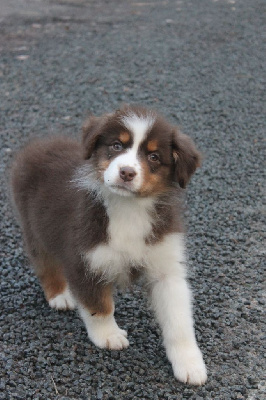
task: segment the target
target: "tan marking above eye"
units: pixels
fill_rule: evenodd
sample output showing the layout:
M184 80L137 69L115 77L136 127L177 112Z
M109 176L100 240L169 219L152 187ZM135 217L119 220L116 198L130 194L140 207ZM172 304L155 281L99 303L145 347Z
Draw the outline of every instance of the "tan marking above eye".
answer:
M121 132L119 136L119 140L124 144L127 144L125 143L129 142L130 138L130 134L127 132Z
M147 149L150 153L151 152L158 150L158 142L155 138L154 140L150 140L147 145Z

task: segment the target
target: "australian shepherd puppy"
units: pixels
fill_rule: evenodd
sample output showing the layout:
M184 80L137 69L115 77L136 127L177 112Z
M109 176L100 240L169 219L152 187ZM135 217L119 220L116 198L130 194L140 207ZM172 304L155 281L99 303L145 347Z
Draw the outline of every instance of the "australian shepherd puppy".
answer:
M91 117L84 125L82 143L62 137L34 141L28 145L17 156L12 169L12 189L14 202L19 215L28 253L50 306L57 309L78 309L86 327L90 339L97 347L120 350L129 346L126 331L119 328L115 320L113 294L115 286L128 284L141 274L146 281L152 305L161 328L167 355L172 365L175 377L182 382L199 385L206 381L206 370L201 353L197 345L194 332L190 290L186 278L185 249L182 223L181 188L185 188L190 178L200 163L200 155L190 138L180 132L155 112L139 107L126 105L116 112L98 117Z

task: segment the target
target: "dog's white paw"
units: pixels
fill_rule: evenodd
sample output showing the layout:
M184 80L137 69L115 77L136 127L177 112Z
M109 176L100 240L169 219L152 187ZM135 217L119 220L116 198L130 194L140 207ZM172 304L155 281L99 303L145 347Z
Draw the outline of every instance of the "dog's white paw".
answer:
M49 300L49 304L51 308L54 308L58 310L68 310L66 309L73 310L75 307L75 301L71 293L67 287L61 294L60 294Z
M129 342L127 338L127 332L117 327L117 328L113 329L110 331L103 332L99 332L98 336L94 338L94 342L98 347L102 348L106 348L110 350L121 350L128 347L129 346Z
M196 344L182 347L181 346L175 347L168 349L168 354L169 358L172 363L173 371L175 376L179 381L193 385L202 385L206 382L207 378L207 373L205 365L202 356L201 352Z
M79 311L82 318L86 326L89 338L95 345L101 348L106 348L112 350L121 350L128 347L129 343L127 339L127 332L119 328L114 318L113 314L103 316L95 314L92 315L88 310L83 307L79 306Z
M129 346L129 342L127 338L126 337L125 331L119 330L123 332L121 333L116 333L109 336L108 336L106 340L107 344L107 348L111 350L123 350L121 349L126 348Z

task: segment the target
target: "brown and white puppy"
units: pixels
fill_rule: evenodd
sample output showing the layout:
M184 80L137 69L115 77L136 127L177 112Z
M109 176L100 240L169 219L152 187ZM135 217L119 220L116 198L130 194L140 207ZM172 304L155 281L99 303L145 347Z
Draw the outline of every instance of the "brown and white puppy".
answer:
M172 364L176 378L183 382L199 385L206 381L206 369L194 335L190 290L186 281L185 249L181 217L180 193L200 163L200 155L192 141L154 112L140 107L125 106L116 112L99 117L91 117L84 126L82 144L70 139L60 138L34 141L18 154L12 170L12 188L14 201L20 218L27 249L50 306L59 309L78 308L92 342L99 347L119 350L128 347L127 333L119 328L114 318L114 308L113 293L115 285L129 283L139 274L143 275L150 289L151 302L162 331L167 355Z

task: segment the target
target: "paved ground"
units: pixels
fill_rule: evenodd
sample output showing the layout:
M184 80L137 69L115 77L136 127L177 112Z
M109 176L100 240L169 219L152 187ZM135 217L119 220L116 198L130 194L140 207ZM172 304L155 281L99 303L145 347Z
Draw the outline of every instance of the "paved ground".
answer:
M99 114L117 107L122 102L136 102L157 108L194 138L205 155L203 167L195 176L188 190L188 245L190 257L190 279L195 295L196 333L208 367L209 379L205 386L196 389L176 382L162 346L160 333L140 288L117 296L117 320L129 331L130 348L122 352L99 351L88 341L83 324L74 312L58 313L49 308L22 249L22 239L9 204L4 173L1 178L0 213L1 239L1 293L0 340L1 360L0 399L211 399L262 399L265 395L263 372L265 365L265 321L262 316L265 299L262 290L265 274L263 231L263 158L265 149L263 135L265 88L263 80L263 14L265 7L263 0L142 1L72 0L0 0L0 77L1 81L0 166L3 173L15 150L33 136L61 131L74 136L79 134L81 123L88 110Z

